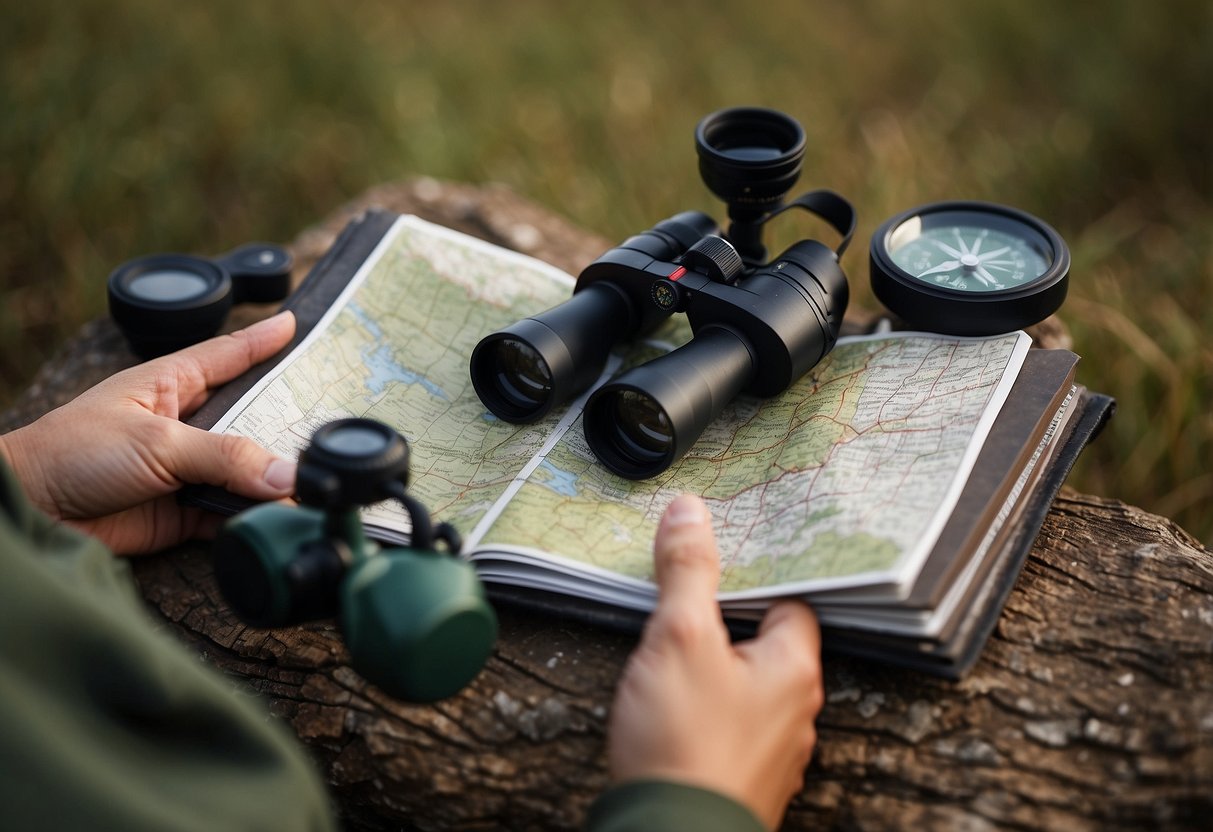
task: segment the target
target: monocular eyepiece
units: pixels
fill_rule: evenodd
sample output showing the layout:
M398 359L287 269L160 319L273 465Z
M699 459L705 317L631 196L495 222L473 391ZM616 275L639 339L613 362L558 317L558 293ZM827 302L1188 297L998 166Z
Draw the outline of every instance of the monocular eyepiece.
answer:
M313 441L322 447L329 453L339 458L357 457L364 458L382 454L390 448L393 438L378 427L376 423L370 423L365 420L350 420L349 423L341 425L335 429L318 433Z
M697 127L695 135L701 175L709 189L729 205L730 216L735 216L735 208L743 207L762 213L778 205L798 179L806 145L804 130L796 120L779 111L754 107L740 107L722 110L705 117Z
M727 204L730 224L726 235L748 265L755 266L766 261L767 253L762 240L762 224L769 214L779 207L799 177L806 144L804 131L796 120L781 112L763 108L741 107L718 111L704 118L697 127L695 135L701 177L709 189Z
M337 510L371 504L391 497L397 489L408 484L410 453L408 443L394 430L385 424L366 418L347 418L328 423L314 433L311 442L300 455L296 486L297 494L303 504L324 509Z

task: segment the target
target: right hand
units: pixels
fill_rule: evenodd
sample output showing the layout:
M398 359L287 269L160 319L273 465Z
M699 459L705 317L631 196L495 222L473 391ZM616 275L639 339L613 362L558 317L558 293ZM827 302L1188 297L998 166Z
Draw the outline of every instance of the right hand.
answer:
M609 730L609 756L612 775L616 782L641 778L670 780L714 790L747 806L770 830L777 827L791 798L803 787L803 772L816 742L815 719L823 703L818 624L808 605L792 600L771 606L755 639L732 646L715 597L719 581L719 558L708 511L700 499L683 494L668 507L655 539L655 566L660 599L618 687Z

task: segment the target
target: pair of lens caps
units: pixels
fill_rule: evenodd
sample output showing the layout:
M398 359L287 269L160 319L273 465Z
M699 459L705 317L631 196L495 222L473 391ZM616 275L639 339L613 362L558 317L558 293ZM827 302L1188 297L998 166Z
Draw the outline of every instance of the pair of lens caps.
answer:
M118 267L108 278L108 295L110 314L137 356L147 359L172 352L213 336L218 332L233 304L275 302L284 299L290 292L291 255L282 247L266 243L250 243L217 258L178 254L153 254L129 261Z

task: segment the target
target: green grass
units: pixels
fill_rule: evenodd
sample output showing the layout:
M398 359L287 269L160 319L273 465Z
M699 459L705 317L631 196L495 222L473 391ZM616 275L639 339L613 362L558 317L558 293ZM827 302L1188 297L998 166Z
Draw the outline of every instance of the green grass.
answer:
M810 138L802 186L835 188L855 201L862 217L857 242L845 260L856 304L875 305L867 285L866 238L884 217L913 205L951 196L995 200L1039 214L1056 227L1072 246L1071 296L1061 313L1074 335L1083 383L1117 397L1120 409L1108 431L1086 454L1070 484L1171 515L1206 541L1213 541L1213 256L1213 13L1205 2L1067 4L876 1L826 5L783 0L766 3L353 2L179 4L138 0L77 0L71 4L8 4L0 36L0 406L12 399L54 349L86 320L104 313L104 278L114 265L136 254L166 250L218 252L253 238L285 240L372 184L421 174L471 182L498 181L609 237L622 237L680 209L719 210L698 179L690 132L700 116L722 106L752 102L784 109L802 120ZM819 233L821 229L805 223L782 231L784 239Z

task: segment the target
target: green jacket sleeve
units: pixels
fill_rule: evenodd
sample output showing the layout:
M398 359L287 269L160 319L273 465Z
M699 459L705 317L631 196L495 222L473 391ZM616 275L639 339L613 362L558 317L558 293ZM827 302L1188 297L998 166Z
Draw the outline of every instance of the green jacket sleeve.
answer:
M326 830L334 827L323 785L291 736L270 718L262 701L232 686L171 638L143 608L126 563L113 557L100 543L49 520L26 503L12 474L0 461L0 723L0 805L5 829L169 830Z
M746 807L718 793L692 786L667 781L639 780L620 784L601 795L591 807L588 819L588 832L681 832L685 830L697 832L767 832L758 818Z

